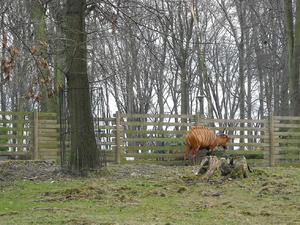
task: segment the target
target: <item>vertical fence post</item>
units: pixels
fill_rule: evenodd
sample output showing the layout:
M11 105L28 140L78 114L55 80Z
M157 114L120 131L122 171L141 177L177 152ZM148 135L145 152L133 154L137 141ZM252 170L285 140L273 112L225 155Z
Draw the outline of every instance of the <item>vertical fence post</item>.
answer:
M120 164L120 160L121 144L121 122L120 113L118 112L116 112L116 139L115 156L115 163Z
M33 155L33 159L36 160L37 160L39 156L38 149L39 149L38 142L39 144L38 135L39 137L38 132L38 112L36 111L34 111L33 118L33 147L34 145L33 150L34 150Z
M23 132L24 126L22 122L23 122L22 119L22 114L18 114L20 115L16 115L17 124L16 125L17 130L16 133L16 143L18 147L16 147L15 151L18 152L22 151L23 147L22 144L23 146L23 141L22 136L23 138Z
M275 162L274 157L274 147L275 139L274 130L275 132L274 125L274 120L273 115L270 115L269 118L268 124L269 140L269 166L274 166Z

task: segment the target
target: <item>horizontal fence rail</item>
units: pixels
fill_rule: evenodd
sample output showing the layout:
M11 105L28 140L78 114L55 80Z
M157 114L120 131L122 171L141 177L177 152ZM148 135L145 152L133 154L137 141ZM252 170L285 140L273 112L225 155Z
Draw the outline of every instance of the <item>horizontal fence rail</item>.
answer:
M267 118L258 120L238 119L213 119L207 118L197 115L171 115L149 114L122 114L116 113L115 118L101 118L94 121L97 125L96 132L101 148L106 150L109 160L117 162L147 162L162 161L170 164L175 163L182 163L184 147L184 139L187 132L192 126L205 126L215 130L216 133L224 131L230 136L232 141L229 145L229 151L226 152L218 151L222 155L245 155L251 161L259 165L267 164L271 166L283 162L300 162L298 145L300 144L300 117L285 117L271 116Z
M124 114L117 113L113 118L94 118L95 135L99 149L104 152L107 162L139 162L173 164L182 163L185 136L190 128L194 126L205 126L211 128L217 133L225 130L232 140L229 146L229 150L225 152L217 149L216 153L224 156L235 155L244 155L255 164L260 165L266 164L271 166L276 164L300 162L300 117L271 116L260 120L236 119L215 119L207 118L197 115ZM70 142L67 135L63 141L60 135L62 124L58 123L57 115L53 113L9 112L0 112L0 157L17 157L27 159L52 159L57 160L65 156L60 155L59 148L70 148Z
M8 156L11 157L28 157L28 153L29 155L32 144L32 130L31 126L32 114L24 112L0 112L0 158L4 158Z
M273 159L274 163L279 162L300 162L300 117L291 117L273 116L272 121L274 125L273 154Z
M59 160L59 125L57 122L57 114L55 113L22 112L0 112L0 159L9 159L13 158L22 159L34 159Z
M109 161L122 162L156 162L172 164L181 163L182 165L184 146L184 139L187 132L191 127L199 125L209 127L217 132L221 132L225 129L233 141L229 144L229 150L236 150L226 152L226 155L241 154L245 154L251 151L253 154L246 154L251 158L260 159L261 162L263 158L269 158L270 150L270 144L269 119L258 120L212 119L205 118L198 115L170 115L148 114L122 114L116 113L115 118L98 118L94 120L96 135L101 148L105 150L108 157Z

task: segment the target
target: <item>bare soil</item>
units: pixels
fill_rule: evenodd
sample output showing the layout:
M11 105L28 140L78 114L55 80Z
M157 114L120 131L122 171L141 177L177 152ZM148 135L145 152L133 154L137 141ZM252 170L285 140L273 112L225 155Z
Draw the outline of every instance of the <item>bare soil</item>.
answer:
M52 180L56 180L71 177L68 174L63 172L59 165L52 161L48 161L18 160L10 160L8 161L0 161L0 184L1 186L10 184L16 181L21 180L41 181Z

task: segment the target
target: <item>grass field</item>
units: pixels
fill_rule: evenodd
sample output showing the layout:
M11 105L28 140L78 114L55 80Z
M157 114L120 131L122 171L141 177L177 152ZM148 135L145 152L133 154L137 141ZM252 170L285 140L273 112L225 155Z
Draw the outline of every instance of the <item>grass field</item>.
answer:
M0 186L0 224L100 224L104 225L115 224L219 224L300 224L300 168L282 168L278 167L270 168L257 168L248 178L240 180L221 180L217 178L209 182L202 182L192 171L192 167L169 167L149 165L123 165L121 166L110 166L104 170L87 178L68 178L63 180L27 181L18 180L12 184Z

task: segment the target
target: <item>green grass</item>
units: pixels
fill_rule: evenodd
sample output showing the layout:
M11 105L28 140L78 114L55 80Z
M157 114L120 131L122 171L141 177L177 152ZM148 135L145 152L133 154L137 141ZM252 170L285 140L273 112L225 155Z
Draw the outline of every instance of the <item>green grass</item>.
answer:
M209 224L300 224L300 168L265 168L256 170L249 178L241 180L228 180L224 182L215 181L210 183L200 181L192 172L192 167L161 167L161 171L145 176L115 176L119 170L117 166L108 167L108 172L88 178L50 182L17 181L14 185L5 186L0 189L0 224L93 224Z

